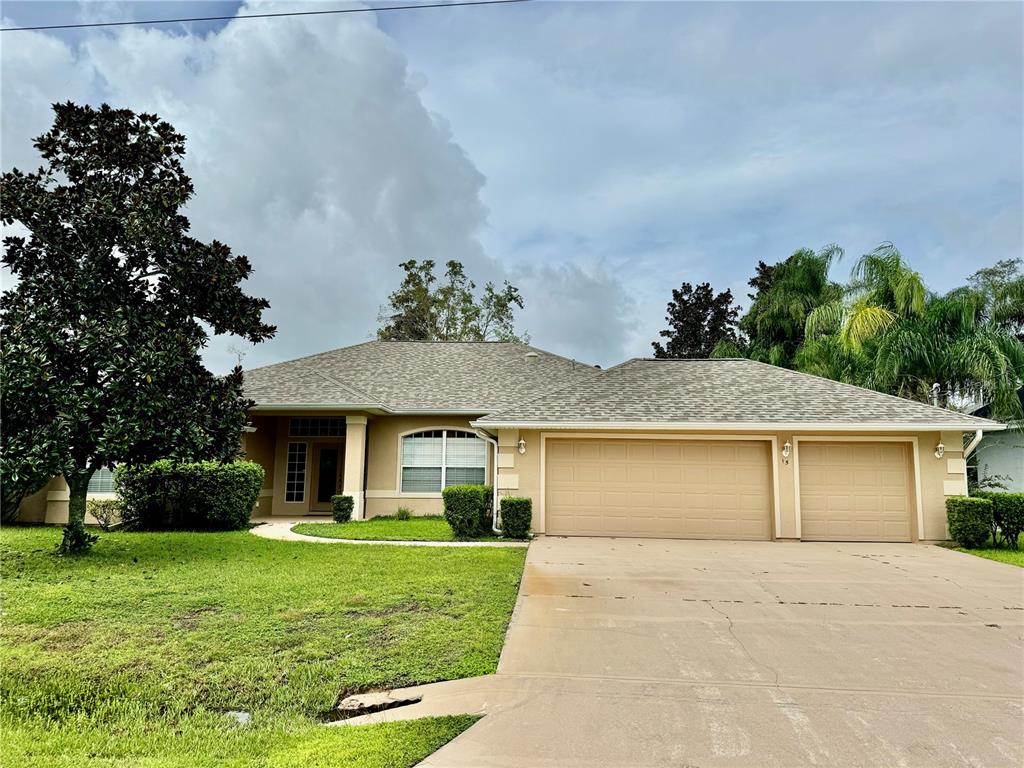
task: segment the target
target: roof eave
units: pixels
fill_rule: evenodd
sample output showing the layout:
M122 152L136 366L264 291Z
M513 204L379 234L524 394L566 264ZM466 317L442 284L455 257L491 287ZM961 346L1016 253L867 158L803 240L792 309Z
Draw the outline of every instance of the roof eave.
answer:
M469 409L461 408L413 408L407 409L390 407L379 403L325 403L261 402L251 407L250 411L314 410L333 411L350 411L355 410L392 415L421 416L452 415L479 416L495 411L493 408L473 408Z
M366 411L380 413L391 413L391 409L379 403L297 403L291 402L279 403L268 402L254 404L249 410L258 412L265 411L300 410L321 411Z
M768 431L814 431L847 432L883 431L888 432L950 431L974 432L978 430L987 431L1000 431L1006 429L1007 425L995 422L983 424L973 424L938 422L933 423L859 422L853 423L817 422L643 422L522 420L496 421L478 420L470 423L475 427L485 429L541 429L562 430L575 429L590 430L641 429L655 431L678 430L729 431L745 430Z

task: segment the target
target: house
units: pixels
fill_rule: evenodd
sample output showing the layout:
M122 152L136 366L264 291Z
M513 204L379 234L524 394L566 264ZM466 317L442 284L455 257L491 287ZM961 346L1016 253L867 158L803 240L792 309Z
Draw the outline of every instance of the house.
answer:
M998 481L1010 492L1024 492L1024 422L1016 421L1008 424L1008 429L1001 432L986 433L978 445L969 463L968 472L973 478L982 483L986 480ZM991 404L986 404L972 411L973 415L985 418L991 417ZM1024 386L1017 392L1023 409L1024 407Z
M906 541L947 539L944 497L967 492L963 434L1004 429L1000 423L744 359L680 360L634 359L605 371L528 346L512 343L373 342L255 369L246 373L246 392L255 402L242 449L267 470L258 515L290 516L329 513L330 497L340 491L355 498L355 519L389 514L404 506L419 514L440 513L442 487L458 483L492 483L496 495L522 495L534 499L534 531L546 534L740 539Z

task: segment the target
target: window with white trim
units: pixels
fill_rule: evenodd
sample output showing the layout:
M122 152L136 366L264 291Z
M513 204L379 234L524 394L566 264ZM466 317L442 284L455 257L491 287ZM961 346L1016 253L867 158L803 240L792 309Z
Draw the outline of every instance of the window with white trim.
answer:
M288 443L287 454L286 479L285 488L285 502L304 502L304 497L306 466L307 444L299 442Z
M444 487L463 484L484 484L486 477L487 443L471 432L441 429L423 431L404 436L401 443L401 493L439 493Z

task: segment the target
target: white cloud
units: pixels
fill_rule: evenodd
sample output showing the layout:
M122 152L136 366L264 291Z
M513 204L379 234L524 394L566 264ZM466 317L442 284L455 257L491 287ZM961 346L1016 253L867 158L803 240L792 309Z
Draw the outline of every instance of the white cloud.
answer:
M220 238L251 257L257 269L251 290L270 299L281 336L248 355L249 365L363 340L374 330L377 307L400 279L397 263L408 258L461 259L477 283L508 278L522 289L528 306L522 317L536 344L598 364L650 353L672 287L706 280L745 299L745 283L758 259L777 260L797 249L839 241L853 258L882 240L893 239L937 289L950 288L980 264L1019 253L1024 246L1021 6L1010 4L835 4L538 3L495 7L235 22L189 34L180 29L140 28L64 36L3 36L3 165L34 163L27 139L47 128L49 101L89 99L156 111L189 136L188 164L198 191L189 211L199 236ZM142 3L110 9L138 17Z
M485 180L442 124L424 108L401 53L370 16L237 22L207 36L184 35L153 28L131 28L87 38L76 51L46 35L23 33L3 49L5 166L30 163L27 137L40 133L50 121L46 105L54 100L99 100L158 113L188 137L186 164L197 190L188 212L198 237L221 239L252 258L256 271L249 290L270 299L279 338L249 353L246 365L304 354L365 339L374 329L378 305L399 280L397 264L408 258L461 259L472 271L496 272L476 238L487 217L478 195ZM211 362L221 368L231 357L213 353ZM94 73L96 88L86 88Z

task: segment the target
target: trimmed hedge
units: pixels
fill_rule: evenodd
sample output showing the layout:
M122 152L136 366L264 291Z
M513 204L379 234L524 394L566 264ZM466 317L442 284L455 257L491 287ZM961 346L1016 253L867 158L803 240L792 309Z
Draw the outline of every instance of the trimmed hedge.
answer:
M354 508L354 498L349 495L333 495L331 499L332 516L336 523L341 523L350 522Z
M454 485L444 489L442 493L444 516L457 538L472 538L486 532L491 509L491 487L482 485Z
M259 464L248 461L221 463L213 461L185 463L162 460L146 465L117 467L114 474L115 486L123 505L122 520L126 529L151 531L172 530L235 530L247 528L263 482L265 472Z
M995 544L1006 546L1012 549L1017 549L1020 535L1024 530L1024 493L992 492L977 492L977 497L991 500L993 507L992 539Z
M976 548L986 544L991 534L994 518L992 501L985 498L958 496L953 496L946 499L947 520L951 538L965 548Z
M502 534L508 538L523 539L528 538L532 522L532 499L524 497L503 497L500 501L500 514Z

